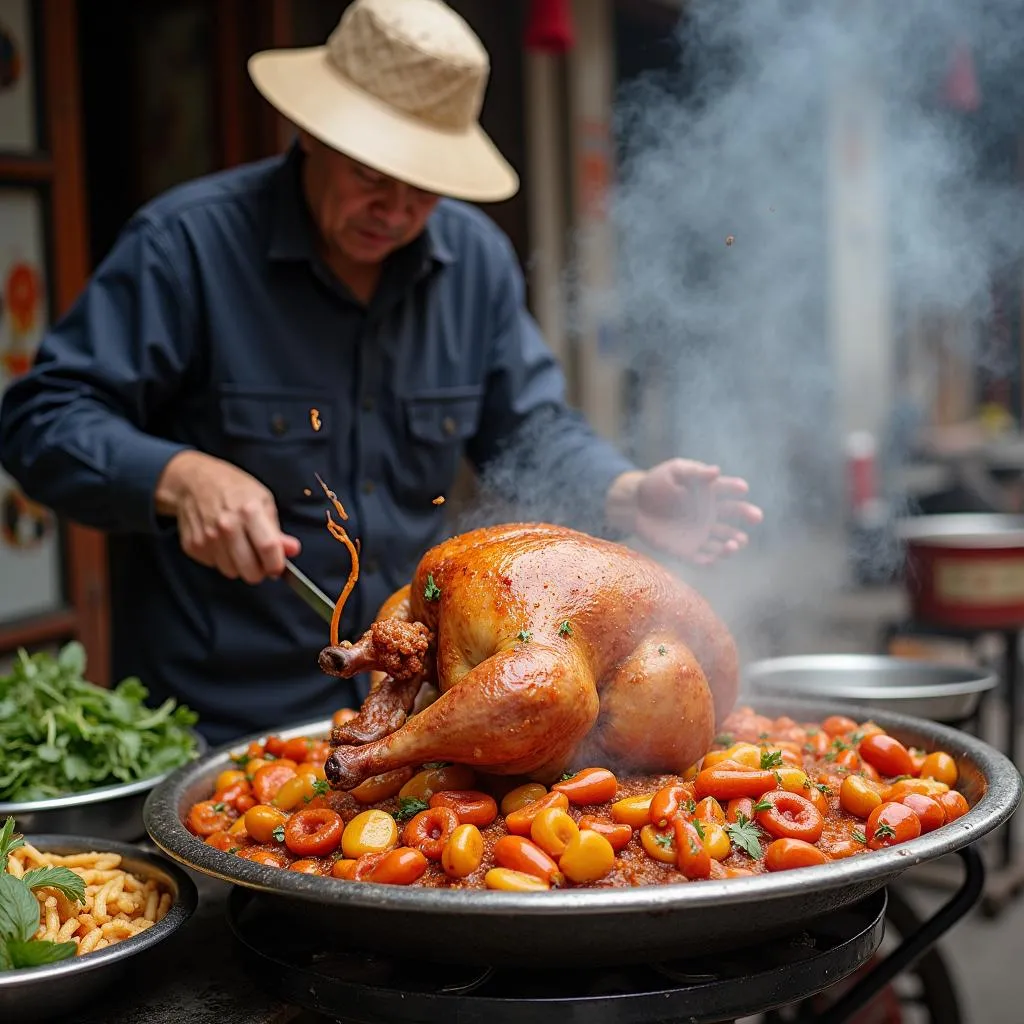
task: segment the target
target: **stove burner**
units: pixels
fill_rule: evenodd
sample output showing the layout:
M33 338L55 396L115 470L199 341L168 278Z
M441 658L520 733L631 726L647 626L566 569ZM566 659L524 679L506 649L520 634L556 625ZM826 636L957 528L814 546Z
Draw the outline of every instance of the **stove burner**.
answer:
M228 918L244 960L256 981L287 1002L346 1024L422 1024L457 1021L461 1024L565 1024L566 1019L592 1020L601 1024L660 1024L681 1019L689 1024L718 1024L805 999L851 974L874 955L883 936L886 895L883 890L814 924L813 930L732 953L660 963L590 971L557 967L543 970L441 965L421 961L330 951L327 939L318 939L314 929L301 936L281 926L280 909L252 892L236 889L229 899Z

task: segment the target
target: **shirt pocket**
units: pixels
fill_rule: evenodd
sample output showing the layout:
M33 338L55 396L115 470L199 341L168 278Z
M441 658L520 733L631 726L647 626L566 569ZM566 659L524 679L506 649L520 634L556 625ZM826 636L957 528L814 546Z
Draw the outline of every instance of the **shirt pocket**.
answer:
M342 433L336 420L336 404L330 394L298 389L268 388L264 389L225 384L219 391L220 420L225 449L224 457L260 480L273 492L280 503L291 504L302 502L304 489L316 486L315 473L327 478L331 472L331 441Z
M475 385L448 389L436 389L407 395L403 400L407 429L413 440L424 445L441 446L464 443L476 433L479 421L484 389Z
M452 486L458 470L460 458L468 441L476 434L480 422L484 393L483 386L463 386L455 388L426 390L407 393L401 400L405 434L396 482L404 497L416 503L428 501L439 492Z

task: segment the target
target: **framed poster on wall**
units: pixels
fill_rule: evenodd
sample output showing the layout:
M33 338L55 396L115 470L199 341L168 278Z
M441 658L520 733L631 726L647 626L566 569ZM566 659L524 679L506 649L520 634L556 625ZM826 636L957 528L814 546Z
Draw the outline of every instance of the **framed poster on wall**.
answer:
M34 153L40 148L36 88L36 55L32 6L30 0L0 0L0 153L26 155Z
M36 187L0 186L0 398L10 383L29 368L48 322L49 298L44 194ZM60 610L65 604L60 531L52 513L28 499L5 473L0 472L0 624Z

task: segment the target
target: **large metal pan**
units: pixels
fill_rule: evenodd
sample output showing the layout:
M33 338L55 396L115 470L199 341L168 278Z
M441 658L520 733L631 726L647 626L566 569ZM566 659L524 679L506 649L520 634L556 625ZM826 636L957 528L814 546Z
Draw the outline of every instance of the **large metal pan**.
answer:
M992 672L979 668L884 656L839 654L782 657L753 662L743 671L743 687L754 697L810 699L836 701L858 708L895 712L947 723L963 722L974 714L982 695L997 686L997 678Z
M155 844L186 866L275 898L294 912L298 929L310 927L314 918L333 946L452 962L536 965L596 965L681 957L754 944L772 936L800 929L816 918L865 898L911 867L968 846L1010 818L1021 798L1021 777L1006 757L972 737L934 723L889 713L875 715L877 723L905 742L923 749L943 748L958 760L962 790L972 809L958 821L900 846L820 866L770 875L629 889L573 889L529 894L466 890L457 891L344 882L259 865L211 848L190 834L181 822L192 802L209 797L216 774L228 766L230 751L246 745L240 741L176 772L152 792L143 811L147 828ZM761 699L755 705L762 713L814 721L848 710L832 704ZM283 737L327 733L330 723L320 721L283 732Z

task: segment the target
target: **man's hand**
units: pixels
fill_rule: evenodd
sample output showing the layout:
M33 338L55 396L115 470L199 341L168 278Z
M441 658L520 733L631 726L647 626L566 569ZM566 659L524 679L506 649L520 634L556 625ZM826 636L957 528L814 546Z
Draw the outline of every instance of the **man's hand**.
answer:
M613 526L631 533L658 549L701 565L707 565L744 547L748 540L744 527L756 525L764 518L760 508L744 500L749 488L741 478L721 476L719 468L690 460L674 459L661 463L648 471L623 474L613 482L606 500L607 518Z
M182 551L201 564L218 569L226 577L256 584L268 577L279 577L284 570L284 559L297 556L301 546L298 539L281 531L274 499L270 491L250 474L223 460L195 451L185 451L174 456L164 469L155 490L155 503L158 514L177 518Z

